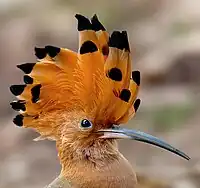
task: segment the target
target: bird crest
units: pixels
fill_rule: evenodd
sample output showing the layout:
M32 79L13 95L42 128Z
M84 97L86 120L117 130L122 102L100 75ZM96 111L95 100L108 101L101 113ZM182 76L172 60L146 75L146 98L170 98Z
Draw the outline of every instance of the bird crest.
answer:
M84 113L90 121L106 127L108 125L125 123L133 116L139 107L140 101L137 97L140 81L140 71L135 71L131 72L131 61L130 50L127 33L126 31L114 31L110 36L95 14L90 20L82 15L77 14L76 17L78 21L79 43L79 51L75 52L65 48L61 48L49 45L42 48L35 48L35 54L38 60L36 63L27 63L16 66L25 73L24 78L25 85L12 85L10 88L11 92L20 100L11 103L13 109L20 111L20 114L15 117L13 121L18 126L28 127L36 129L41 135L54 138L56 137L56 121L62 121L61 114L66 114L73 111Z

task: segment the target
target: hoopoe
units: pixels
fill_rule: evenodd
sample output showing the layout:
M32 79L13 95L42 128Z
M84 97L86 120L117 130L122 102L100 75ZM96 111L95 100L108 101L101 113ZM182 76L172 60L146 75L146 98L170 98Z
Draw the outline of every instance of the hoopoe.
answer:
M153 136L139 131L124 128L120 125L125 123L135 115L141 100L137 98L140 85L140 72L136 70L131 72L131 58L127 32L114 31L110 36L95 14L90 20L79 14L75 14L78 21L79 43L79 48L78 53L65 48L60 48L53 46L45 46L45 48L35 48L35 54L38 60L36 63L27 63L16 66L25 73L24 78L25 85L12 85L10 88L11 92L19 99L11 103L13 109L19 111L20 114L15 117L13 121L17 126L34 129L41 135L37 140L44 139L55 140L62 169L59 177L47 188L65 188L69 187L78 188L135 188L137 183L136 175L132 167L125 157L119 152L116 141L118 139L129 139L144 142L155 145L170 151L188 160L190 159L187 155L161 140Z

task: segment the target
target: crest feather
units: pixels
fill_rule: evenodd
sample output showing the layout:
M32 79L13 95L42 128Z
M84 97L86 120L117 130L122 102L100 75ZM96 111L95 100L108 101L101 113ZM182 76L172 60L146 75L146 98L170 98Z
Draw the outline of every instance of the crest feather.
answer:
M109 35L105 28L104 27L100 22L98 19L97 15L95 14L91 19L92 26L96 32L96 35L98 39L99 47L99 48L101 52L104 56L105 60L107 58L109 51L108 43L109 41Z

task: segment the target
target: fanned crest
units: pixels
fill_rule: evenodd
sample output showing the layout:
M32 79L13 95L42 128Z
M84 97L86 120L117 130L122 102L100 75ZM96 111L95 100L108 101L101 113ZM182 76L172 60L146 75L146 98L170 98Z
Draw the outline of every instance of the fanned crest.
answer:
M137 98L138 91L140 84L140 71L135 71L131 72L131 59L128 39L126 31L114 31L110 36L95 14L91 20L77 13L76 17L78 21L79 43L79 49L77 53L70 50L49 45L42 48L35 48L35 54L38 60L36 63L27 63L16 66L25 73L24 78L25 84L19 85L13 85L9 88L13 94L19 99L10 103L13 109L19 111L20 114L15 117L13 121L17 126L20 126L33 128L40 133L42 137L56 140L59 135L59 127L65 119L61 118L66 114L72 111L81 111L91 115L93 118L93 122L100 122L104 125L117 124L125 123L134 115L138 108L141 100Z

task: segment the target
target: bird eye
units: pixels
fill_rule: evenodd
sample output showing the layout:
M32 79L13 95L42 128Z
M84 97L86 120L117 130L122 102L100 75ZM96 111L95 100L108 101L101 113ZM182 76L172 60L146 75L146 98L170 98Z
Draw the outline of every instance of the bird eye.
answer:
M87 119L83 119L83 121L82 119L80 124L81 128L88 129L86 128L91 128L92 127L92 123L88 120Z

